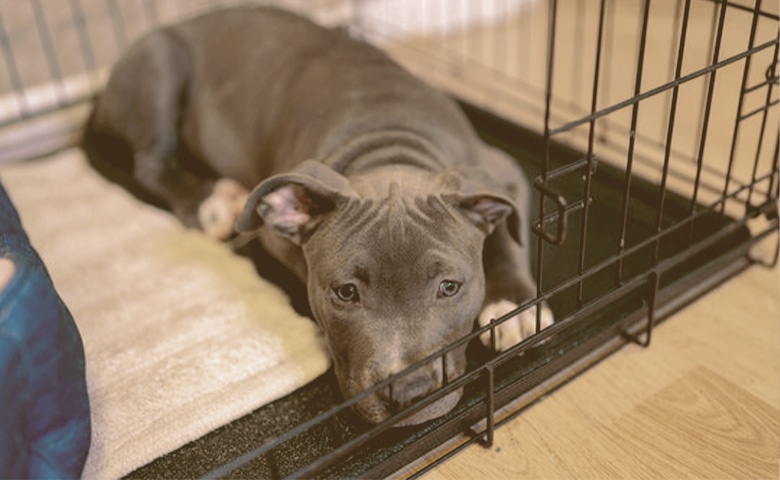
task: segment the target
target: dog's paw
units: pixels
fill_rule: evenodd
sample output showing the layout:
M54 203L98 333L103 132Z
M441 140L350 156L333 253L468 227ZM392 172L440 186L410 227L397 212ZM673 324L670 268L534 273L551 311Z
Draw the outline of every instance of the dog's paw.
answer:
M495 350L501 353L536 333L536 306L533 306L495 327ZM480 327L488 326L492 319L497 319L518 307L518 305L508 300L501 300L490 304L483 309L478 318L478 323ZM544 329L554 324L554 317L552 312L546 305L542 304L540 329ZM490 349L490 330L480 335L480 341Z
M245 188L235 181L223 178L218 180L215 184L211 195L202 202L198 210L198 219L201 227L206 235L217 240L227 240L234 232L235 223L241 213L248 198L249 193Z

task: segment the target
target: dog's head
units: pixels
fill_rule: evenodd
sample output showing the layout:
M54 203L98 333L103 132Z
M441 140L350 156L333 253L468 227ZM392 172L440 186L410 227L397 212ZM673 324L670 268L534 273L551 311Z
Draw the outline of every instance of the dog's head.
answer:
M484 240L497 223L509 217L510 230L516 232L519 225L516 206L477 172L455 170L421 175L404 167L346 178L321 163L307 161L291 172L269 178L252 192L237 227L242 232L265 226L301 246L308 269L307 286L311 308L327 339L342 392L348 399L431 355L470 333L483 304L486 288L481 256ZM377 423L464 373L466 365L465 344L427 363L356 403L355 410L366 420ZM444 414L454 407L463 391L452 392L418 411L398 425L417 424Z

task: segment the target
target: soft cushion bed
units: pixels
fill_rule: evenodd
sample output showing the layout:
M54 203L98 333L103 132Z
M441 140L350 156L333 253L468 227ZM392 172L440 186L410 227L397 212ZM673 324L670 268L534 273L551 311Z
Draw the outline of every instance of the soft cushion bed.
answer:
M93 436L83 475L88 478L112 478L126 474L146 463L295 390L325 372L329 365L324 345L314 323L293 311L288 298L279 288L259 277L251 261L199 233L182 227L170 214L137 201L118 186L106 181L90 168L79 149L71 149L40 160L0 166L0 178L20 215L24 229L46 265L55 286L74 319L83 340Z

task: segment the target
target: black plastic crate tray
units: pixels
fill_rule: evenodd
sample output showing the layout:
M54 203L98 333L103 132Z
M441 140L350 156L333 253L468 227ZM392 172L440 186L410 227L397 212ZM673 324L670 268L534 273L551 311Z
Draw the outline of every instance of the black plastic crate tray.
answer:
M565 288L548 301L558 320L566 319L547 343L495 365L494 401L496 409L523 395L527 405L629 341L626 332L636 333L645 327L649 299L657 294L657 316L673 310L697 297L746 265L743 260L751 239L747 228L716 212L699 214L693 224L693 243L689 223L682 222L690 215L690 200L671 193L666 194L662 226L684 225L659 240L659 260L665 268L657 269L659 290L648 274L655 245L644 241L655 233L656 209L659 187L639 178L632 178L630 213L625 248L637 247L624 261L622 288L616 288L616 263L609 261L617 252L625 173L607 165L599 165L593 177L585 267L601 266L583 282L583 308L578 308L576 285ZM292 428L339 404L342 400L332 370L306 386L130 473L129 478L188 478L204 476L276 438ZM467 385L461 402L450 414L420 426L391 429L361 444L346 457L306 473L308 477L374 478L388 475L465 431L485 415L486 383L481 378ZM370 427L346 410L227 474L244 478L276 478L290 476L355 438ZM464 108L483 139L509 152L522 164L531 180L538 176L545 146L540 136L486 112L464 104ZM559 246L544 246L544 288L557 286L577 276L576 270L582 209L573 209L568 216L567 239ZM308 311L304 287L263 252L255 242L240 251L255 258L260 274L282 285L290 295L295 308L306 315ZM575 203L583 198L582 172L555 183L556 192ZM555 144L550 150L551 168L576 163L585 155ZM472 369L495 357L483 347L477 344L468 347ZM704 248L689 249L698 239L716 238ZM532 235L533 254L536 259L536 239ZM534 205L538 205L538 191L534 190ZM552 222L546 229L554 231Z

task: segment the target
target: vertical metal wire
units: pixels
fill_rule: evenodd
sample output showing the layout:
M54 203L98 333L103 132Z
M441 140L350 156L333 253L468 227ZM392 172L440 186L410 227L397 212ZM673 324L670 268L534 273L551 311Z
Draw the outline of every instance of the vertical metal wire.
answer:
M614 50L615 44L614 40L615 22L615 2L611 1L606 4L605 21L608 26L605 33L605 47L607 50L603 61L605 74L602 81L602 98L605 98L605 104L609 104L611 100L611 89L613 69L612 59L614 56ZM599 137L600 141L605 143L609 141L609 121L600 122Z
M718 4L714 1L712 4L712 14L710 26L710 39L708 45L709 46L706 58L714 58L715 45L717 41L716 36L719 14ZM701 113L696 131L701 132L704 130L703 125L705 121L705 103L708 97L708 89L703 88L701 96L702 113ZM699 137L698 142L702 141Z
M676 43L674 37L675 33L680 31L680 27L682 15L683 5L682 0L676 0L672 31L672 38L669 55L668 72L667 76L670 78L674 75L676 62L677 58L676 55L678 48L676 48L681 40L678 36ZM661 129L658 139L659 145L663 145L662 141L668 128L668 117L664 117L662 122ZM667 104L667 109L669 109L671 104L671 94L666 94Z
M592 117L590 121L589 128L587 157L587 167L583 195L583 208L580 235L580 241L578 255L578 276L582 277L585 267L586 246L589 221L590 201L592 182L592 176L594 172L594 147L596 120L595 113L597 109L600 77L605 14L605 0L601 0L600 4L595 63L594 70L590 113ZM577 309L583 308L584 280L580 278L577 284ZM541 330L540 326L537 322L537 332Z
M26 92L19 72L10 38L4 26L2 15L0 13L0 49L2 47L3 57L5 59L6 69L8 73L13 95L16 101L19 112L21 118L26 118L31 114Z
M665 204L667 180L674 134L674 130L676 118L676 113L680 87L678 84L673 87L668 119L668 128L665 143L664 159L661 183L659 189L659 196L656 209L655 228L654 232L657 236L654 245L652 257L652 264L655 266L658 260L660 245L660 234L662 230L662 223ZM690 9L690 0L686 0L684 10L679 42L679 49L677 53L677 62L674 75L675 81L681 77L685 51L687 40L687 33Z
M486 422L485 447L491 447L494 441L495 419L494 420L495 410L495 400L494 396L495 390L494 368L493 364L488 364L486 370L487 379L486 394Z
M486 372L487 380L485 401L486 415L486 431L483 445L488 448L492 446L494 434L494 410L495 406L494 391L494 369L492 363L486 366ZM491 351L496 351L496 331L495 318L490 318L490 338L489 343Z
M579 111L582 93L579 78L585 78L583 62L585 44L584 37L585 1L575 1L575 22L573 39L574 43L573 49L574 53L572 70L575 74L571 79L571 102Z
M780 195L780 132L777 133L775 140L775 147L773 157L772 169L774 173L770 176L769 187L767 191L767 200L773 199L772 194L776 202ZM775 190L775 179L778 178L778 190Z
M50 34L50 29L46 21L44 12L40 4L40 0L33 0L31 3L36 26L46 62L45 62L51 79L55 80L56 90L55 99L58 106L61 107L65 105L66 101L67 93L65 89L62 72L55 47Z
M697 202L701 179L701 174L703 169L704 155L708 133L715 82L716 81L717 69L713 69L709 74L709 81L706 96L706 101L704 110L697 156L697 167L694 182L694 188L688 211L689 218L692 218L689 228L688 237L688 242L691 243L695 232L695 226L693 218ZM712 50L711 65L716 65L719 60L720 50L722 42L727 8L726 0L723 0L720 5L716 35L714 46Z
M495 322L495 318L491 318L490 321L490 327L491 327L489 331L490 332L489 339L489 344L491 351L496 351L496 339Z
M85 15L80 0L70 0L71 13L79 42L81 55L85 66L89 72L96 72L98 68L94 51L90 40ZM91 86L91 91L94 95L98 90L99 87L95 82Z
M544 135L545 151L541 174L543 182L547 180L547 174L550 167L550 163L551 125L550 126L553 80L555 53L556 30L557 18L557 10L558 0L552 0L549 5L548 16L548 31L547 54L546 78L545 93Z
M541 181L546 184L550 161L551 137L550 133L551 129L550 121L552 94L556 31L558 0L549 0L548 17L547 56L546 76L545 99L544 128L543 132L544 152L541 174ZM537 266L536 270L537 286L537 297L541 297L543 288L544 242L543 238L540 234L537 238ZM539 227L544 229L545 205L545 195L539 195ZM541 325L541 308L536 308L536 326Z
M769 113L774 83L771 79L767 78L767 90L764 105L761 126L759 132L759 137L756 148L756 153L752 171L751 181L749 186L745 212L746 215L750 213L752 196L755 187L758 169L759 161L761 157L761 153L764 137L766 133L768 114ZM780 43L776 43L775 46L773 56L773 62L778 58L778 48L780 47Z
M660 286L660 274L656 271L652 271L650 274L648 284L650 288L648 302L648 306L647 319L644 334L645 332L644 340L637 335L632 338L633 341L643 347L647 347L650 345L656 318L656 311L658 298L658 294Z
M494 367L492 363L485 366L486 384L486 391L484 403L485 405L485 414L486 426L482 444L486 449L493 445L494 440L495 418L494 420L495 410L495 390ZM491 351L496 351L496 322L495 318L490 318L490 328L489 332L490 336L489 344Z
M620 285L622 280L624 261L622 255L626 247L625 242L627 229L631 187L632 171L636 138L636 131L638 119L639 102L635 101L632 106L632 114L630 130L629 146L627 154L627 161L624 179L622 213L621 230L618 248L618 252L620 256L618 260L616 276L616 285ZM640 36L640 44L638 54L634 92L635 97L641 93L643 71L647 37L650 0L644 0L644 10Z
M448 366L447 357L447 353L443 353L441 357L442 358L441 362L442 366L442 386L445 387L449 384Z
M742 114L746 88L749 75L750 67L752 56L746 56L743 68L743 74L740 89L737 111L738 120L735 123L733 133L728 165L722 195L722 200L720 204L720 214L724 216L728 195L728 190L730 183L734 165L741 121L739 118ZM752 49L755 43L755 39L762 0L756 0L754 5L753 16L747 49L748 50Z
M395 403L394 394L394 382L390 382L388 385L388 397L391 404Z

